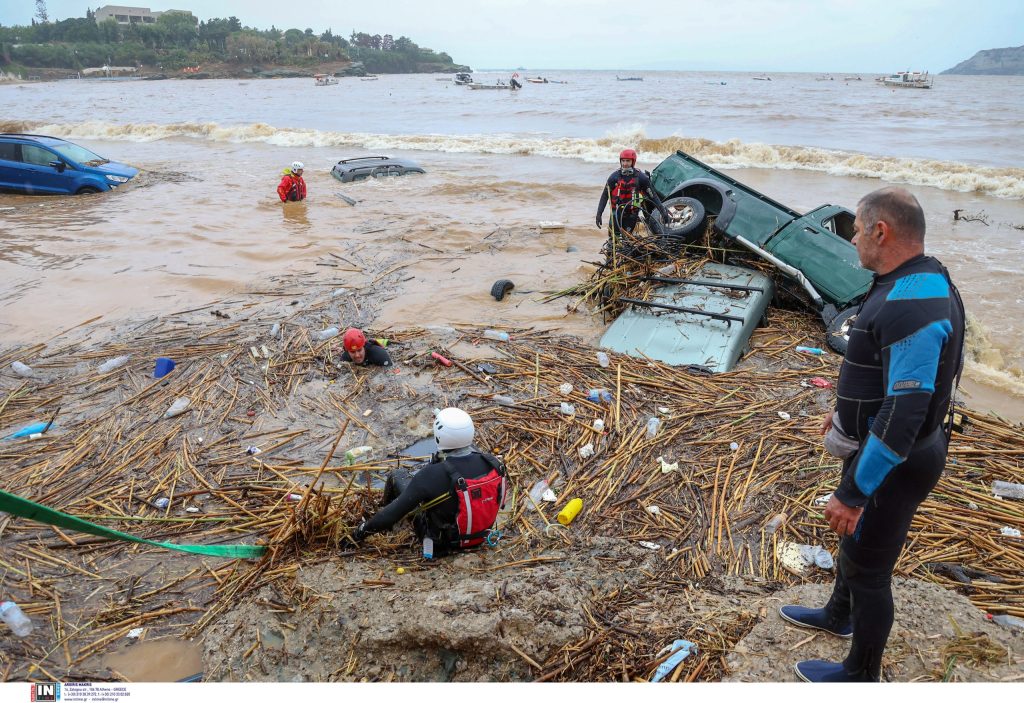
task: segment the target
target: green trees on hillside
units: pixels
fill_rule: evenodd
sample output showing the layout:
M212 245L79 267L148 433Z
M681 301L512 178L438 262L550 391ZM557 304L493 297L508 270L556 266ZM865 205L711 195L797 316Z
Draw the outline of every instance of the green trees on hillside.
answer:
M0 26L0 67L11 64L32 67L79 69L104 65L150 65L172 70L214 62L236 63L241 65L274 64L315 66L320 63L348 60L360 61L372 72L414 72L418 70L442 70L455 68L449 55L420 47L404 36L393 41L392 37L353 32L350 41L328 30L317 36L312 29L260 30L243 26L238 17L214 18L202 23L190 13L169 11L160 15L155 22L120 25L112 19L97 24L90 10L85 18L72 18L53 22L34 19L30 26Z

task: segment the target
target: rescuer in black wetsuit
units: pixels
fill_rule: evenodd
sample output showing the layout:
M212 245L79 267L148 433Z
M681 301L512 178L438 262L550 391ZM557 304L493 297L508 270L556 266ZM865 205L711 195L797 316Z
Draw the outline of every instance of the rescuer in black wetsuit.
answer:
M935 486L945 465L948 438L942 428L960 371L964 338L963 304L945 269L937 260L924 255L925 219L917 199L903 188L886 188L867 195L858 205L854 242L863 266L877 273L850 332L848 349L838 379L836 411L843 430L860 444L844 461L840 485L826 507L825 517L841 538L835 586L828 604L819 610L787 604L779 612L788 621L853 639L850 651L843 663L814 660L797 663L796 672L803 680L818 682L879 681L883 651L895 616L890 579L917 508ZM832 412L823 423L823 431L832 427Z
M612 206L611 223L614 233L619 234L623 231L632 233L636 225L643 199L647 198L661 213L663 222L669 221L669 214L654 190L647 174L635 168L637 153L632 149L625 149L620 154L620 168L610 175L600 197L596 218L596 226L601 229L603 212L610 198Z
M389 530L403 518L419 509L414 518L414 525L418 539L433 538L433 556L442 555L458 547L459 529L453 529L459 507L453 487L453 473L468 480L477 479L493 472L501 465L494 457L483 453L473 447L474 426L469 415L458 408L447 408L437 413L434 424L435 439L438 450L431 462L412 473L399 470L391 474L385 487L384 501L389 501L377 514L362 523L351 536L357 543L369 534ZM474 525L473 532L489 530L494 524ZM504 496L504 483L502 483L499 505ZM499 469L503 478L504 469Z

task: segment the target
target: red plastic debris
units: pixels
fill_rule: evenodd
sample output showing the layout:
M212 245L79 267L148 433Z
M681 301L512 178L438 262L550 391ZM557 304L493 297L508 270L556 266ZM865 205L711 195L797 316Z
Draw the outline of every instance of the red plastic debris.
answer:
M436 352L431 352L431 357L437 361L441 364L446 367L452 366L452 362L448 359L440 354Z
M809 380L810 384L819 388L830 388L834 385L829 381L820 377L815 377Z
M247 416L250 417L254 417L256 413L254 412L256 411L251 409L247 411Z

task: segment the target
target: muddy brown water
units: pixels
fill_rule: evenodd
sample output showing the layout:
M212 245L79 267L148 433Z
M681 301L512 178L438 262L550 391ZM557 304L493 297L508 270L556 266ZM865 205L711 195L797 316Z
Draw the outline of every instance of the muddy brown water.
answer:
M107 654L102 659L102 665L122 675L130 682L176 682L203 672L201 650L198 644L176 639L158 640L140 642Z

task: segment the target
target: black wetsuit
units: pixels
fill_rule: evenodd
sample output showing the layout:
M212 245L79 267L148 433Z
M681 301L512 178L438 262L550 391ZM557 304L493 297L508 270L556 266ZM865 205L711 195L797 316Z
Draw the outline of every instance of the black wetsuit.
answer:
M842 479L834 497L850 507L864 506L864 512L854 534L841 540L836 583L826 611L841 622L852 616L853 638L851 650L844 663L846 671L874 681L879 679L882 654L894 619L891 574L904 544L914 513L938 481L945 464L947 446L943 426L960 367L964 336L963 306L943 266L933 258L919 254L888 274L876 276L851 330L848 348L838 379L837 410L843 428L860 442L859 450L844 461Z
M418 515L414 521L417 537L421 540L427 533L435 537L434 555L446 553L450 546L447 542L457 537L459 530L452 531L458 511L450 468L466 479L479 478L491 472L493 467L480 452L473 451L463 456L446 455L445 459L427 464L408 477L391 478L385 492L385 500L392 498L389 503L362 526L366 533L386 531L419 506L447 493L448 498Z
M390 366L392 362L386 349L373 340L367 340L364 348L366 352L364 362L360 365L365 365ZM348 351L343 351L340 357L342 361L350 362L354 363Z
M643 171L634 168L629 176L624 175L621 169L613 172L609 177L600 197L597 215L599 221L610 198L612 202L611 219L615 233L623 231L632 232L636 225L639 214L639 205L644 197L650 200L656 209L664 211L664 207L653 188L649 177Z

